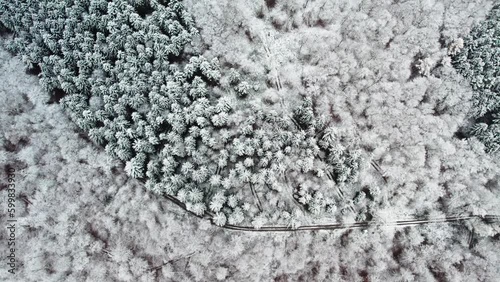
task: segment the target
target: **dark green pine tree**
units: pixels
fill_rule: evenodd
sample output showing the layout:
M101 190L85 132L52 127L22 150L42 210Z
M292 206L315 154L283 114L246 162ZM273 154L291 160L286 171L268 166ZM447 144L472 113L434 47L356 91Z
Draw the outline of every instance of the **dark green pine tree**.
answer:
M474 136L484 143L487 151L492 152L496 152L500 151L500 6L498 3L490 12L485 21L474 27L469 35L464 39L464 48L456 54L452 56L452 64L464 77L468 79L474 92L473 101L473 106L470 113L471 117L475 119L475 124L470 127L466 132L468 136Z

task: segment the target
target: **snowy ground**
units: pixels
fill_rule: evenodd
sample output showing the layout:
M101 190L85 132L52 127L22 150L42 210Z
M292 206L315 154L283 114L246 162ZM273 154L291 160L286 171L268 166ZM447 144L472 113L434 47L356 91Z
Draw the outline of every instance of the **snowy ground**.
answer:
M498 281L500 277L500 236L491 226L472 221L469 226L458 224L434 224L407 228L371 227L365 230L283 233L247 233L228 231L211 226L209 222L195 218L166 200L148 193L139 182L127 178L121 165L107 158L103 150L86 141L57 105L45 103L50 99L40 89L36 77L25 74L21 62L0 50L1 71L0 101L0 151L2 208L6 203L6 171L8 167L16 168L16 185L18 194L16 255L19 262L17 274L11 276L2 262L0 281L366 281ZM440 41L449 42L468 33L472 23L483 19L492 1L481 1L471 4L466 1L422 1L414 7L411 1L400 3L359 3L350 0L335 6L332 1L268 1L250 6L246 1L207 0L186 2L201 29L202 41L210 47L204 55L222 57L221 61L253 76L261 90L254 98L256 103L265 99L271 101L269 107L288 109L305 93L315 96L339 121L337 126L352 130L368 160L357 184L347 194L351 196L366 186L378 187L381 196L360 206L370 209L376 219L402 218L410 214L438 216L463 213L500 214L498 181L500 177L498 160L486 155L477 141L460 140L452 136L466 118L470 88L446 62L446 48L442 48ZM413 58L419 50L433 63L433 71L426 77L411 78ZM370 165L369 160L375 160L389 177L387 184ZM6 229L2 228L0 250L3 258L7 252ZM264 42L273 55L266 58ZM280 81L282 90L276 90L276 76ZM471 245L470 228L476 230ZM2 211L0 221L6 223L6 216ZM443 66L434 68L444 58Z

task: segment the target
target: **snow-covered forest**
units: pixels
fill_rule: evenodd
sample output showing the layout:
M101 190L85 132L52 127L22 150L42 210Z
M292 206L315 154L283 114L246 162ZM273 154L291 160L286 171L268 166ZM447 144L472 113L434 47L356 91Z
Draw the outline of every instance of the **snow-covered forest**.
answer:
M1 64L0 109L0 192L2 196L2 224L17 219L15 232L0 231L2 257L15 252L15 271L5 261L0 276L1 281L498 281L500 277L500 79L500 5L494 1L444 1L212 0L90 0L30 1L0 0ZM10 198L15 199L15 217L8 207ZM15 251L9 243L15 234Z

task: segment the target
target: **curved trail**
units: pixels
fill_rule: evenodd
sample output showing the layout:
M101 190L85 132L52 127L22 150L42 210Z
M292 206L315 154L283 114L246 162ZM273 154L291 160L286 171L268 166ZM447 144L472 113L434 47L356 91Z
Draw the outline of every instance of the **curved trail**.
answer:
M500 215L486 215L450 216L442 218L414 219L391 221L393 222L371 221L365 221L350 223L336 223L326 224L304 225L296 228L292 228L288 226L281 225L273 226L264 226L258 229L251 226L244 226L227 224L223 226L216 226L211 219L213 218L213 213L207 212L202 216L197 215L192 212L187 210L185 204L173 196L167 195L165 197L185 210L200 218L209 219L212 225L222 228L230 230L252 232L287 232L306 231L329 230L352 229L373 226L402 227L438 223L442 223L457 222L478 219L484 220L489 223L496 222L500 222Z

